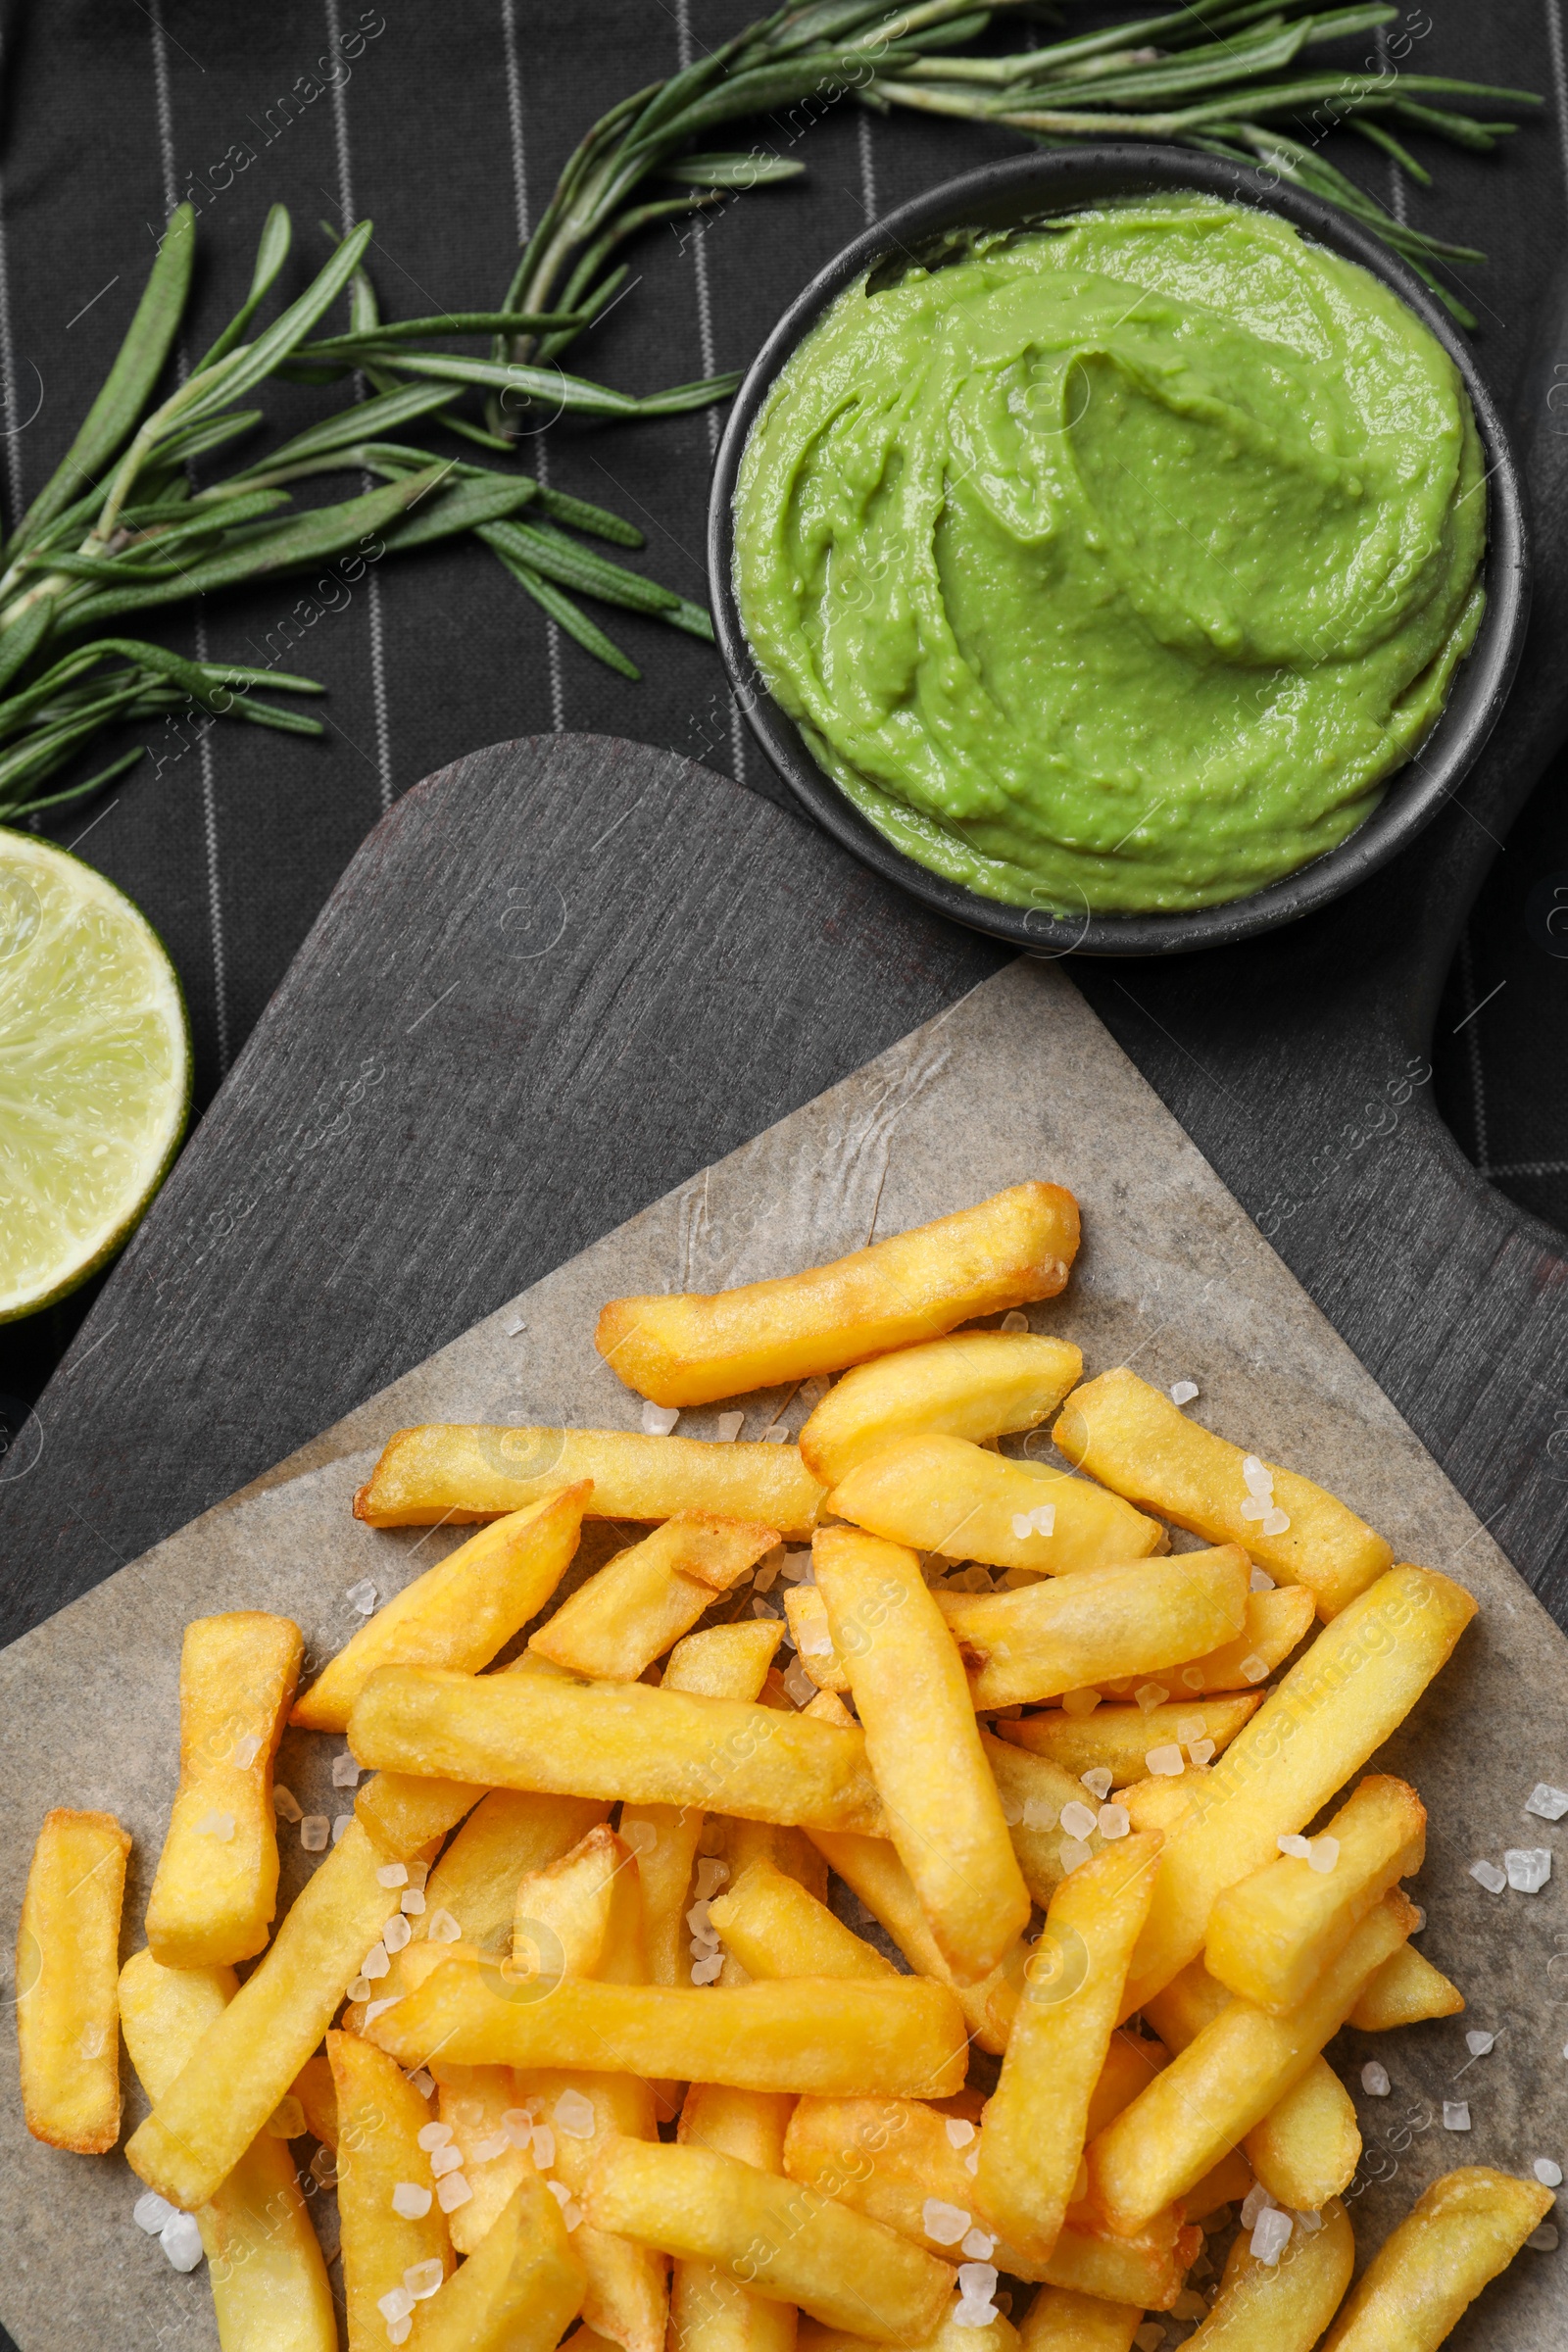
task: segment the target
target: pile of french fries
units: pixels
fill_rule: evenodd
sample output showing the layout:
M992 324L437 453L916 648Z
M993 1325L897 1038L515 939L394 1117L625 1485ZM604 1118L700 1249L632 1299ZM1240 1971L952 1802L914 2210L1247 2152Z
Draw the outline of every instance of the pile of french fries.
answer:
M652 1413L650 1433L429 1427L395 1434L355 1506L372 1528L486 1523L375 1613L301 1693L301 1632L260 1612L198 1619L184 1636L179 1784L136 1952L119 1965L128 1837L109 1814L59 1810L45 1819L26 1890L17 1962L22 2088L29 2130L56 2147L104 2154L120 2136L119 2034L151 2105L124 2151L146 2190L135 2211L180 2268L206 2257L223 2352L320 2352L339 2343L334 2292L301 2186L335 2177L349 2352L550 2352L574 2325L576 2352L1123 2351L1164 2343L1170 2314L1203 2352L1425 2352L1513 2257L1554 2201L1538 2181L1468 2167L1431 2184L1352 2286L1356 2109L1323 2054L1346 2023L1376 2032L1462 2010L1461 1995L1408 1941L1422 1918L1399 1885L1423 1863L1425 1812L1413 1788L1364 1768L1448 1659L1476 1605L1450 1579L1411 1564L1313 1481L1208 1431L1126 1368L1084 1381L1080 1351L1019 1311L1063 1291L1080 1238L1072 1196L1037 1181L817 1269L714 1296L622 1298L603 1309L597 1346ZM370 1780L280 1922L276 1824L301 1810L271 1773L284 1725L341 1737ZM787 1383L816 1401L791 1445L654 1434L677 1411ZM646 1529L558 1602L588 1517Z

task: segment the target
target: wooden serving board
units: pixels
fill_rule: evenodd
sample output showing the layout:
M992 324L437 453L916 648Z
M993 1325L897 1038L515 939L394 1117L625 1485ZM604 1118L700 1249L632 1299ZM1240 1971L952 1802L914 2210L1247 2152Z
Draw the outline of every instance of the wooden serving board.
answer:
M1471 1858L1559 1838L1520 1809L1536 1780L1568 1778L1563 1638L1395 1410L1064 977L930 923L783 813L684 762L623 745L570 740L498 747L416 789L368 841L43 1402L43 1456L0 1493L9 1558L27 1576L0 1675L12 1762L0 1799L0 1908L14 1921L36 1821L49 1802L112 1806L135 1834L126 1948L145 1898L174 1781L179 1629L190 1614L248 1604L293 1613L319 1655L346 1638L345 1590L367 1573L387 1594L454 1539L360 1527L349 1498L388 1431L417 1418L554 1419L636 1427L640 1409L591 1350L594 1310L616 1291L716 1286L831 1255L1036 1173L1070 1183L1084 1204L1087 1243L1067 1294L1035 1318L1082 1342L1092 1369L1130 1359L1154 1381L1198 1380L1198 1416L1335 1485L1409 1556L1460 1577L1484 1603L1456 1660L1384 1758L1419 1783L1431 1808L1427 1950L1466 1986L1472 2012L1381 2046L1397 2097L1360 2103L1373 2163L1354 2211L1370 2246L1436 2174L1468 2160L1526 2170L1536 2155L1568 2153L1563 1888L1489 1898L1467 1874ZM210 2345L214 2333L203 2279L177 2279L128 2223L135 2187L120 2159L73 2160L27 2140L12 2096L0 2103L0 2206L13 2258L0 2279L0 2313L24 2352L95 2342ZM1454 2344L1547 2352L1560 2340L1557 2258L1527 2254ZM325 1743L289 1736L281 1775L328 1811ZM1442 2100L1469 2095L1472 2132L1442 2131ZM1472 2064L1462 2036L1472 2023L1499 2036L1493 2055ZM618 885L597 861L614 832ZM1341 2053L1352 2080L1370 2044Z

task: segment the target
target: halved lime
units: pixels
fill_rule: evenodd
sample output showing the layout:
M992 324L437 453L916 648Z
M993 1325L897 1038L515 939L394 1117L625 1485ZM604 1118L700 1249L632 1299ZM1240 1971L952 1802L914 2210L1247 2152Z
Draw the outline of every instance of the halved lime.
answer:
M0 828L0 1322L26 1316L70 1292L122 1248L160 1187L184 1132L190 1099L191 1063L188 1022L177 977L158 935L130 900L85 862L44 841Z

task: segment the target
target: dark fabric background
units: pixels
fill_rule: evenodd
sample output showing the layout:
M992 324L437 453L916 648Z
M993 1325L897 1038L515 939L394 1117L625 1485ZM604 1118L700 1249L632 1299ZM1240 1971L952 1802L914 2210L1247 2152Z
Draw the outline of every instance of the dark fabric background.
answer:
M6 9L0 56L0 446L8 513L36 492L66 446L124 330L164 216L184 194L198 202L201 265L190 346L199 351L242 294L266 206L280 198L295 216L294 288L326 252L317 223L374 219L371 266L387 313L404 316L499 302L521 230L538 213L571 145L608 105L739 28L755 0L282 0L257 11L194 0L57 0ZM736 724L711 649L618 612L600 614L646 673L638 685L613 677L557 632L477 546L465 544L376 567L292 647L285 663L326 683L328 735L318 745L235 725L194 743L153 736L151 760L50 829L129 890L164 934L184 980L196 1037L198 1104L210 1099L353 849L397 794L465 751L551 727L602 731L665 745L776 796L781 789ZM806 162L805 181L737 199L710 219L652 234L633 250L638 282L573 354L580 371L642 390L746 361L802 282L871 217L1018 142L972 126L842 111L811 127L760 123L761 140ZM1568 1230L1568 828L1556 772L1544 779L1486 888L1443 1007L1435 1053L1446 1114L1479 1166L1531 1209ZM1437 185L1397 193L1412 220L1490 250L1489 267L1465 272L1483 368L1506 398L1528 347L1535 298L1563 236L1568 120L1560 0L1434 0L1406 11L1411 70L1527 85L1547 101L1503 156L1476 157L1416 137ZM553 482L618 509L647 530L646 567L695 597L704 594L704 508L716 415L625 427L554 427L545 456ZM200 625L213 655L264 660L306 582L217 601ZM83 1299L0 1334L0 1393L35 1395L86 1304ZM276 386L263 397L287 430L338 403L340 392ZM1388 201L1392 170L1370 146L1341 133L1330 152ZM337 57L339 85L291 110L277 103ZM171 641L194 644L192 623L174 620Z

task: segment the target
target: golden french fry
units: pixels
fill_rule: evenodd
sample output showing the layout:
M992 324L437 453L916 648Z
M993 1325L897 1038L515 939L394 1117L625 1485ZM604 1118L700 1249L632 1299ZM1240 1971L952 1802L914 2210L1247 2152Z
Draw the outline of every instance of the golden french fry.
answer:
M677 2258L673 2264L669 2293L669 2341L673 2352L793 2352L797 2341L797 2314L793 2305L757 2295L712 2262ZM739 2091L716 2085L692 2084L682 2110L676 2140L754 2166L764 2174L781 2175L784 2132L794 2101L786 2095Z
M640 1684L580 1685L519 1674L473 1678L431 1669L383 1668L370 1678L353 1709L349 1741L358 1759L400 1773L644 1803L702 1806L751 1818L878 1833L884 1818L859 1732L844 1731L743 1701L705 1698Z
M283 2098L306 2060L315 2050L399 1898L376 1876L388 1859L355 1823L320 1864L285 1916L268 1951L125 2147L130 2169L172 2202L191 2211L208 2199Z
M1254 1493L1243 1465L1258 1459L1191 1419L1164 1395L1123 1368L1102 1375L1072 1393L1052 1433L1065 1458L1120 1494L1212 1544L1239 1544L1279 1582L1302 1585L1312 1592L1319 1615L1327 1622L1388 1570L1394 1558L1390 1545L1336 1497L1298 1474L1265 1462L1251 1475L1258 1486L1272 1479L1271 1500ZM1283 1515L1287 1525L1273 1534L1266 1530Z
M840 1922L825 1903L769 1861L759 1858L737 1874L728 1887L710 1901L709 1915L713 1928L753 1980L788 1977L892 1977L898 1974L890 1961Z
M1082 1376L1082 1352L1066 1342L1020 1332L967 1332L899 1349L851 1368L814 1409L800 1434L800 1450L808 1470L828 1488L837 1484L852 1467L886 1446L914 1435L941 1434L977 1442L1035 1428L1051 1414Z
M842 1728L852 1727L855 1720L837 1692L830 1689L820 1689L801 1711L811 1719L827 1722Z
M547 1603L577 1549L583 1514L593 1492L590 1479L558 1489L488 1526L393 1596L348 1642L295 1705L290 1721L300 1728L342 1733L354 1701L370 1673L382 1665L429 1665L476 1673Z
M327 2149L335 2150L338 2137L336 2092L329 2060L323 2051L309 2058L297 2075L292 2085L292 2094L299 2100L308 2131Z
M1312 1595L1303 1588L1286 1586L1270 1592L1249 1592L1243 1633L1210 1652L1152 1679L1169 1683L1169 1695L1177 1701L1221 1692L1252 1689L1264 1683L1315 1624L1316 1613ZM1110 1699L1129 1699L1144 1677L1135 1676L1100 1685L1102 1696Z
M1063 1188L1034 1181L1013 1186L979 1204L879 1242L827 1265L711 1295L631 1296L606 1304L594 1337L600 1353L629 1388L662 1405L694 1405L841 1368L938 1336L980 1316L1054 1296L1062 1289L1079 1242L1078 1204Z
M166 1966L190 1968L227 1964L253 1956L265 1947L275 1911L278 1862L271 1793L272 1762L293 1694L304 1645L299 1628L288 1619L257 1612L239 1611L191 1621L184 1631L180 1675L180 1781L147 1908L146 1933L152 1953Z
M550 2352L581 2305L585 2281L555 2199L536 2176L522 2181L480 2245L439 2293L417 2307L408 2352Z
M854 1466L828 1495L822 1507L877 1535L919 1550L1054 1576L1163 1553L1169 1546L1164 1528L1102 1487L1032 1461L1014 1460L956 1437L935 1434L898 1441Z
M1242 2149L1231 2149L1182 2200L1187 2219L1196 2223L1205 2222L1219 2207L1242 2203L1254 2183L1254 2176Z
M1406 1944L1389 1958L1369 1981L1351 2012L1348 2023L1358 2031L1377 2032L1460 2013L1466 2008L1465 1999L1460 1990L1413 1946Z
M1311 2352L1341 2302L1353 2271L1355 2246L1348 2215L1336 2197L1321 2214L1316 2231L1296 2228L1286 2247L1271 2266L1252 2256L1246 2233L1236 2239L1225 2269L1221 2290L1209 2314L1188 2341L1201 2352ZM1394 2338L1387 2338L1383 2352L1394 2352Z
M956 2320L961 2297L955 2296L934 2332L918 2352L1017 2352L1018 2332L999 2308L991 2320L979 2326ZM827 2328L809 2319L802 2319L798 2339L800 2352L860 2352L867 2339L847 2330Z
M794 2303L824 2324L905 2346L919 2346L933 2334L953 2291L953 2272L906 2239L810 2188L726 2155L694 2146L654 2146L623 2139L605 2148L586 2188L584 2209L594 2225L691 2260L709 2262L764 2298Z
M500 1516L538 1501L564 1485L588 1480L594 1488L587 1515L598 1518L663 1521L681 1512L771 1525L794 1539L810 1535L823 1493L793 1446L743 1442L727 1444L620 1431L437 1424L395 1432L387 1442L368 1483L356 1494L355 1514L372 1526L455 1524Z
M511 1943L513 1974L547 1990L567 1974L622 1983L646 1982L639 1868L631 1848L606 1826L600 1824L561 1860L521 1878L515 1895Z
M1210 1974L1241 1996L1280 2015L1296 2006L1363 1916L1393 1884L1419 1871L1425 1856L1425 1808L1408 1783L1382 1774L1363 1781L1304 1855L1282 1855L1217 1895L1205 1937L1205 1963Z
M1553 2190L1485 2167L1456 2169L1432 2184L1379 2250L1321 2343L1326 2352L1435 2352L1481 2290L1504 2270L1551 2209Z
M453 2248L458 2255L471 2255L496 2222L521 2180L534 2172L532 2156L514 2138L505 2118L519 2105L513 2072L505 2068L473 2068L443 2064L436 2069L438 2121L451 2129L448 2146L460 2155L459 2175L468 2195L446 2216Z
M406 2272L421 2265L418 2293L451 2276L454 2266L446 2207L454 2191L441 2192L430 2152L419 2145L418 2134L436 2120L422 2096L383 2053L351 2033L332 2031L325 2038L336 2092L338 2123L337 2175L344 2283L351 2352L386 2342L386 2319L378 2308L381 2298L406 2286Z
M984 1709L1042 1699L1087 1687L1115 1675L1151 1673L1214 1646L1244 1622L1249 1569L1240 1546L1084 1569L1067 1576L994 1594L939 1593L934 1597L968 1665L973 1704Z
M1083 2158L1091 2096L1106 2062L1128 1960L1148 1910L1159 1834L1146 1833L1122 1839L1065 1879L1053 1896L1042 1936L1032 1953L998 2084L982 2125L977 2183L982 2204L1004 2237L1040 2263L1049 2259L1060 2232Z
M1354 1774L1404 1718L1448 1656L1477 1606L1469 1592L1435 1572L1403 1564L1390 1571L1327 1626L1196 1789L1187 1823L1171 1831L1159 1866L1153 1905L1129 1975L1127 2009L1139 2008L1200 1950L1217 1894L1276 1856L1278 1835L1298 1832Z
M1047 1757L1076 1779L1092 1769L1110 1767L1112 1788L1121 1788L1147 1777L1149 1752L1175 1742L1186 1747L1200 1741L1211 1742L1211 1753L1223 1750L1261 1703L1260 1694L1216 1697L1154 1705L1151 1707L1102 1705L1084 1717L1070 1715L1058 1708L998 1725L999 1737L1038 1756Z
M886 1984L794 1980L728 1989L612 1984L566 1978L543 1995L509 1971L462 1957L450 1960L369 2029L377 2042L411 2068L436 2053L461 2064L524 2066L551 2064L658 2079L721 2082L740 2088L947 2095L962 2082L966 2052L961 2013L948 1988L919 1979L899 1977Z
M632 2077L539 2068L509 2077L546 2133L552 2173L576 2209L563 2208L569 2229L572 2253L584 2270L583 2317L590 2328L627 2352L663 2352L670 2310L664 2256L622 2236L612 2234L579 2218L581 2200L601 2149L618 2137L658 2141L657 2102L651 2084Z
M981 1744L997 1786L1016 1858L1033 1901L1045 1909L1066 1871L1061 1855L1064 1835L1059 1826L1063 1806L1088 1800L1091 1812L1098 1809L1079 1780L1051 1760L981 1731ZM1097 1828L1083 1840L1094 1854L1101 1850L1102 1841Z
M15 1983L22 2093L26 2127L34 2137L74 2153L104 2153L116 2146L121 2108L118 2031L119 1941L125 1868L132 1840L112 1814L58 1808L46 1814L31 1859L17 1938Z
M779 1540L776 1529L758 1524L681 1513L615 1557L568 1597L531 1640L529 1648L570 1671L596 1679L634 1681L691 1628L713 1600L732 1588Z
M355 1817L366 1833L389 1855L404 1857L438 1842L477 1805L486 1792L482 1786L402 1773L380 1773L362 1785L355 1797Z
M812 1544L814 1572L865 1735L866 1756L888 1813L893 1844L908 1872L935 1940L956 1980L973 1984L999 1965L1029 1920L1030 1903L978 1733L960 1655L912 1552L846 1527L819 1532Z
M1226 2151L1254 2128L1305 2071L1346 2019L1368 1976L1408 1934L1417 1914L1396 1888L1357 1927L1299 2006L1283 2019L1233 1999L1093 2142L1088 2153L1092 2199L1114 2228L1135 2229L1173 2199L1185 2196Z
M781 1636L777 1621L751 1619L691 1634L674 1646L662 1677L662 1688L714 1698L758 1698Z
M230 2352L337 2352L337 2329L329 2280L286 2142L264 2131L196 2217L207 2261L220 2344ZM237 1983L230 1968L166 1970L145 1950L133 1955L120 1975L120 2013L127 2050L146 2094L154 2100L180 2070L208 2028L232 1998Z
M1144 2315L1142 2306L1103 2302L1097 2298L1054 2287L1043 2287L1035 2298L1019 2328L1020 2352L1130 2352Z
M948 1985L960 2004L967 2029L983 2049L999 2055L1004 2047L1017 1990L1008 1998L1005 1962L975 1986L957 1986L937 1945L913 1886L893 1844L883 1838L808 1831L811 1840L832 1869L871 1912L918 1975ZM1021 1977L1022 1945L1016 1947L1017 1968Z

